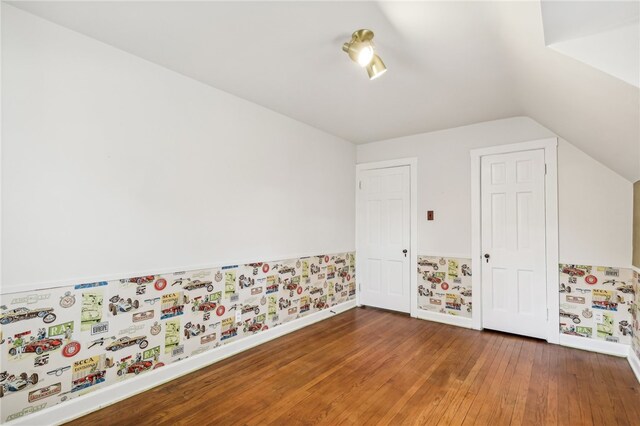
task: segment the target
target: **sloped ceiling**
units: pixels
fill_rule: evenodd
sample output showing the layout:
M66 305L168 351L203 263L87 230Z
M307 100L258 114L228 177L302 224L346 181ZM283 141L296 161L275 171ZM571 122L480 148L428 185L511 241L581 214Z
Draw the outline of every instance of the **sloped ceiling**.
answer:
M15 6L173 70L358 144L512 116L528 115L628 179L640 180L640 113L638 88L545 46L540 2L106 2L10 2ZM356 28L374 29L376 45L390 72L374 82L339 49Z

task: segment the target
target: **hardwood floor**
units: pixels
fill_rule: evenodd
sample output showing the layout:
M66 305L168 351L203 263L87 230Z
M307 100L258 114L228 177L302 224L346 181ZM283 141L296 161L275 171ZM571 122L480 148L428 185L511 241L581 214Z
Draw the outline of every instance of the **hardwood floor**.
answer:
M96 425L251 424L332 424L525 425L640 425L640 393L638 383L625 359L566 348L536 340L489 331L480 332L411 318L400 314L367 308L352 310L273 341L76 420L70 425Z

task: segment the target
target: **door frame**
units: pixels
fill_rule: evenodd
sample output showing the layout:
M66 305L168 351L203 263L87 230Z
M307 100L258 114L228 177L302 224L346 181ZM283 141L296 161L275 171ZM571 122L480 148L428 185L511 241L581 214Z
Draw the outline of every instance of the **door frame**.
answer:
M406 158L383 161L363 163L356 164L355 188L356 194L355 200L356 204L355 209L355 226L356 268L362 263L359 254L361 253L359 233L358 234L360 215L360 194L359 183L361 179L361 175L363 171L404 166L409 166L410 170L410 198L409 202L410 226L410 286L409 290L410 304L410 313L411 317L417 317L417 217L417 165L418 161L417 157ZM356 302L357 306L361 306L360 298L361 282L362 275L356 272Z
M495 146L471 150L471 194L472 256L472 281L473 295L472 328L482 330L482 281L481 266L482 258L481 235L482 231L481 222L481 157L489 155L543 149L546 169L545 182L545 211L546 233L545 237L546 257L547 305L548 314L546 340L550 343L559 344L559 325L560 321L559 312L559 298L558 294L559 284L558 266L559 262L558 205L557 155L558 139L554 137L526 142Z

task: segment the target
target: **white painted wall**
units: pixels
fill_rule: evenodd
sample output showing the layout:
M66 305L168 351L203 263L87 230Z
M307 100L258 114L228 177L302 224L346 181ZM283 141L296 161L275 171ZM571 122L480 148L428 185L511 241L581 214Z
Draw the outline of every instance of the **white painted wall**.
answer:
M3 4L2 9L2 204L2 290L6 292L36 285L173 269L189 269L200 265L354 249L354 176L355 148L349 143L285 117ZM469 149L550 137L552 132L523 116L358 146L358 163L414 156L419 157L419 254L459 257L470 257ZM560 261L628 267L631 255L631 183L561 139L559 149L560 233ZM435 209L436 221L426 222L424 212Z
M632 255L633 191L633 184L561 138L558 150L558 161L559 199L560 261L564 263L573 263L630 268Z
M292 255L354 250L354 180L355 146L345 141L81 35L2 4L2 204L2 292L15 291L28 286L171 269L180 270L215 263L282 258Z
M408 157L418 157L418 254L429 255L471 258L470 190L470 149L532 140L555 136L552 132L527 117L511 118L361 145L357 146L357 162L361 163ZM631 259L632 184L561 138L558 151L560 262L629 267ZM435 221L426 221L426 210L435 210Z

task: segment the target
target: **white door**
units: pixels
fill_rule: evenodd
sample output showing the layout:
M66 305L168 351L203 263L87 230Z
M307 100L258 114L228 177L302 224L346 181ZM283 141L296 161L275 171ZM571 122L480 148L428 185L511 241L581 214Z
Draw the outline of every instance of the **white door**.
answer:
M403 312L410 312L410 166L404 166L360 171L360 180L358 194L358 273L360 277L360 304Z
M482 323L484 328L492 329L539 338L547 338L547 304L545 222L545 172L544 149L483 156L481 162L482 268Z

